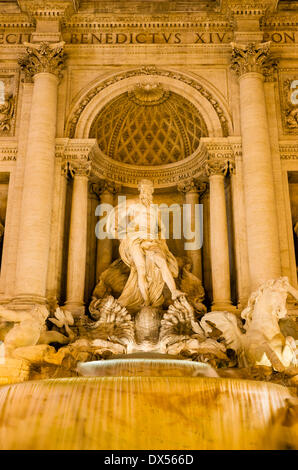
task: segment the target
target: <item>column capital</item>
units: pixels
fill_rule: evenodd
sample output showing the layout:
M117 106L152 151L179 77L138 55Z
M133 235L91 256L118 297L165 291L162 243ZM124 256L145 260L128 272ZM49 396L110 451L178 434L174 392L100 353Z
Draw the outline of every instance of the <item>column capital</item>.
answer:
M227 173L229 169L229 160L224 158L225 159L219 158L213 158L206 161L205 164L204 168L206 176L211 177L216 175L225 176Z
M261 74L266 77L272 75L272 72L276 69L277 65L276 59L272 58L270 50L270 41L262 43L251 43L247 45L231 43L232 48L231 67L239 77L247 73L253 72Z
M28 78L32 78L36 74L45 72L53 74L60 78L62 75L62 69L64 68L65 54L63 48L65 43L62 40L61 42L52 44L53 43L44 42L37 44L24 42L27 54L19 59L18 62L21 68L25 73Z
M182 194L191 193L195 193L199 195L200 196L205 192L207 188L207 184L206 183L194 178L190 178L190 179L182 181L178 183L177 188L178 191L184 193Z
M114 195L121 191L122 185L118 184L111 181L101 180L99 182L93 183L90 184L90 191L95 194L99 199L104 193Z
M68 162L68 165L69 171L72 177L80 176L89 177L91 170L91 161L89 160L79 160L75 162Z

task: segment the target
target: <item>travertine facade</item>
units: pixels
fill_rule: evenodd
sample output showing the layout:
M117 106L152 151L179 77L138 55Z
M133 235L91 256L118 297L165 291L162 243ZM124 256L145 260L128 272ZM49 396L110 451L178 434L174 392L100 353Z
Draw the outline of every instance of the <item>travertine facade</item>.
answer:
M287 276L291 284L297 287L297 260L298 213L297 198L298 172L298 3L281 0L140 1L122 0L107 2L89 0L6 0L0 2L0 163L1 180L0 223L5 226L1 267L0 302L14 309L37 303L66 305L74 314L83 311L99 276L118 256L118 245L113 239L97 240L95 234L97 218L94 211L99 203L116 204L118 196L135 197L139 180L146 178L154 182L157 203L204 204L204 239L202 249L184 252L182 240L169 239L168 246L175 256L188 256L192 262L194 274L201 278L206 292L207 306L219 310L240 310L246 305L249 295L267 280ZM288 311L295 313L294 299Z

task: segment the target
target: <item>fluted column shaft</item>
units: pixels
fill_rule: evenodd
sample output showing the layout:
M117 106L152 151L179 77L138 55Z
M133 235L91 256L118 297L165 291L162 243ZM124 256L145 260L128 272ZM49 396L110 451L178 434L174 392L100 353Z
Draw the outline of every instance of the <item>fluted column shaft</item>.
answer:
M245 201L249 264L251 288L253 291L268 279L276 278L281 276L280 253L274 185L267 117L263 82L264 78L263 74L270 65L266 61L269 56L269 48L268 44L251 45L246 48L235 46L233 52L233 68L239 73L241 125L243 160L243 174Z
M67 293L66 308L72 311L74 316L79 316L84 310L84 297L85 285L86 263L87 241L87 220L88 198L88 182L89 166L87 161L86 166L78 167L72 167L71 171L73 175L73 184L71 208L70 230L69 235L68 261L67 272Z
M212 287L213 297L212 310L224 309L231 307L230 274L229 253L228 232L227 215L224 182L224 177L228 168L226 163L216 162L210 161L207 165L207 174L209 175L210 195L210 232L211 254Z

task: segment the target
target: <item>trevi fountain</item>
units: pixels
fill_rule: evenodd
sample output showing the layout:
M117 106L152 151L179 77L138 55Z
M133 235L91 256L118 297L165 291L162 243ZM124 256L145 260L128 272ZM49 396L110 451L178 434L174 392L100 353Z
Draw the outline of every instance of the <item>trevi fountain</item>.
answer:
M298 211L297 121L298 88L296 33L298 18L292 2L273 0L146 1L0 0L1 46L0 73L0 231L1 243L0 312L0 450L285 450L298 448L297 283Z

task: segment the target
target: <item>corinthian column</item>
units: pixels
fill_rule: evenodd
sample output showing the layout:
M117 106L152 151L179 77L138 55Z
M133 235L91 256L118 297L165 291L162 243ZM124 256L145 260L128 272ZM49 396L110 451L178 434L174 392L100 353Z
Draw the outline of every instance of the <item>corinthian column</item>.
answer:
M239 76L242 145L243 153L243 173L246 215L249 265L251 290L255 289L266 280L281 276L280 254L274 184L265 100L263 83L265 75L269 73L274 64L269 52L269 43L251 44L247 46L238 46L233 43L232 67Z
M19 240L18 245L16 280L16 303L22 303L45 302L47 272L49 255L51 218L54 176L55 146L58 78L63 66L63 43L53 44L27 44L27 55L18 61L22 68L28 76L32 78L34 82L25 166Z
M230 309L231 305L230 280L229 250L227 217L224 182L224 178L228 170L228 161L220 159L211 159L206 162L205 173L209 176L210 192L210 230L211 252L212 287L213 299L212 310Z
M84 297L85 283L86 261L87 239L87 220L88 198L88 179L90 171L90 161L80 161L76 164L70 163L70 172L73 177L73 184L71 210L68 256L67 277L67 291L66 308L72 312L74 316L80 316L84 311Z
M196 238L197 237L201 236L203 219L200 218L200 211L198 210L200 196L206 191L206 184L193 179L184 181L178 185L178 190L184 194L186 210L186 216L183 222L187 224L187 230L193 233L197 230ZM190 260L192 264L192 273L202 280L202 261L201 248L197 248L192 250L185 250L186 255ZM187 243L191 243L195 240L187 240ZM201 243L203 240L200 240Z
M111 238L107 238L101 239L97 238L97 250L96 273L96 279L98 280L101 273L106 269L107 269L112 262L113 248L113 241ZM120 187L114 183L106 181L101 182L93 185L92 188L96 194L99 200L101 205L108 205L112 207L114 206L114 200L115 194L119 191Z

